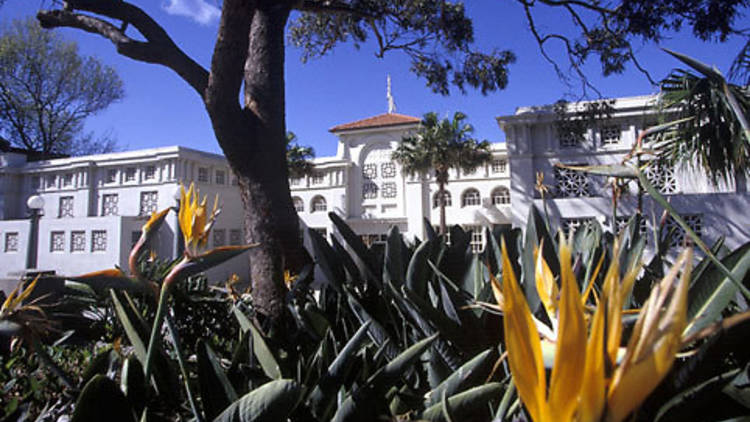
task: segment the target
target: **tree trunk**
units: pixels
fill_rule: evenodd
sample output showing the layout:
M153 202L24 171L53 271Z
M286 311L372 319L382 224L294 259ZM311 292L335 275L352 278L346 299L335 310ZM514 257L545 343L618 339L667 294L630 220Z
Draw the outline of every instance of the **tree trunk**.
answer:
M299 234L298 218L292 204L288 182L288 170L285 164L285 153L284 48L284 29L289 13L289 7L272 2L264 7L260 6L253 13L244 65L244 109L235 112L207 104L217 138L238 179L244 209L245 235L247 243L260 243L259 247L251 249L249 253L253 301L256 310L270 320L270 326L278 326L285 309L284 299L286 292L283 281L283 269L299 270L304 260ZM242 47L240 39L237 47L226 43L225 48Z

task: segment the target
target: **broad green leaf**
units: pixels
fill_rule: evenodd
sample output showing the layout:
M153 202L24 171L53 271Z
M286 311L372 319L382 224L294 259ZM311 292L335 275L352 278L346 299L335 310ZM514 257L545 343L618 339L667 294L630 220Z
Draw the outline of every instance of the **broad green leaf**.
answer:
M559 274L559 262L555 248L555 243L548 231L548 227L544 219L534 204L529 208L524 245L521 256L522 266L522 276L524 291L530 310L534 313L539 307L541 303L540 299L536 290L534 251L542 246L542 251L543 257L553 274Z
M281 370L278 363L259 330L255 326L240 309L234 306L233 311L243 331L249 331L252 333L253 351L259 362L264 372L269 378L278 380L282 378Z
M227 377L215 353L207 342L200 338L196 346L198 379L203 407L205 414L208 419L213 419L232 403L238 399L237 394Z
M65 277L67 280L71 280L75 282L82 283L92 288L98 294L105 294L108 289L123 290L149 294L154 293L147 282L135 280L127 276L119 269L107 269L109 270L98 271L77 276Z
M418 246L409 263L406 274L406 285L408 289L421 298L427 299L427 282L430 272L428 261L432 252L433 241L428 240L423 242Z
M500 398L503 390L501 383L493 382L473 388L448 398L448 403L453 415L457 420L464 421L483 419L479 415L489 412L487 405L490 400ZM443 406L440 402L428 408L419 415L419 419L434 422L446 422L443 411Z
M371 321L366 321L351 338L329 366L327 371L321 378L310 395L308 401L313 414L319 419L324 420L328 417L336 398L336 394L343 382L347 371L360 348L363 343L367 338L367 331Z
M314 230L307 228L308 234L311 241L313 249L313 254L318 265L325 277L327 282L340 294L342 294L342 286L346 280L344 270L338 256L321 234Z
M267 383L246 394L226 408L213 422L277 422L286 420L298 401L300 394L300 388L295 381L286 379L278 379Z
M460 392L470 386L481 384L490 372L496 356L492 348L479 354L464 364L455 371L438 386L428 393L427 405L432 405L437 404L439 399L445 392L450 397Z
M135 415L131 406L127 399L114 381L102 375L96 375L87 383L81 392L77 400L71 422L87 422L96 421L119 422L135 422Z
M110 292L117 316L125 331L127 337L134 349L135 354L143 365L145 365L147 352L145 344L143 340L145 334L132 320L132 316L129 307L124 307L115 291Z
M404 284L404 269L402 251L402 241L400 232L397 226L393 226L389 231L385 247L385 252L383 266L383 279L385 284L389 283L398 288Z
M332 212L329 212L329 217L345 241L354 252L375 280L381 280L381 269L371 253L363 242L360 236L354 233L348 225L339 216Z
M693 334L720 318L723 311L735 297L738 289L715 265L711 265L693 282L690 288L688 298L688 323L683 332L683 338ZM744 280L750 270L750 243L746 243L721 260L724 265L731 270L734 277L738 280Z
M111 347L107 347L105 350L101 351L95 355L83 373L81 384L85 385L86 383L96 375L106 375L108 370L113 351Z
M124 360L121 372L121 379L120 388L126 396L131 405L138 415L142 412L146 402L146 383L142 365L136 356L131 355Z
M368 329L368 335L378 347L383 347L385 355L388 359L394 358L398 353L398 349L393 340L383 326L368 313L356 299L352 294L347 294L348 302L353 312L362 325L363 324L369 321L371 322Z

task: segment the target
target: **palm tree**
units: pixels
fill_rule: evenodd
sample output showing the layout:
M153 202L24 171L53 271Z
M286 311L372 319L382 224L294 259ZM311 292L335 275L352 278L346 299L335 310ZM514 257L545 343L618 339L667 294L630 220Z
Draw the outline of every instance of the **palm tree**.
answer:
M729 83L718 70L682 54L667 50L666 51L700 74L700 76L685 70L674 70L662 83L662 107L668 112L676 111L678 118L687 118L675 131L665 134L664 138L656 143L659 153L659 158L670 164L682 163L693 164L703 169L712 182L735 180L738 190L745 190L745 181L750 165L750 92L748 88ZM750 69L750 61L734 63L733 73L740 74L742 70Z
M300 178L304 176L312 174L314 170L314 165L311 160L315 158L315 153L312 147L306 146L301 146L297 144L297 137L295 133L288 131L286 137L286 154L289 176L291 178Z
M478 141L471 137L474 127L465 122L467 116L461 112L455 112L452 120L446 119L440 120L435 112L429 112L425 116L415 136L405 137L391 156L394 160L403 166L404 171L410 174L424 174L433 169L438 187L438 201L440 209L440 234L446 233L445 205L445 187L448 183L449 169L460 169L470 172L491 160L490 145L486 140Z

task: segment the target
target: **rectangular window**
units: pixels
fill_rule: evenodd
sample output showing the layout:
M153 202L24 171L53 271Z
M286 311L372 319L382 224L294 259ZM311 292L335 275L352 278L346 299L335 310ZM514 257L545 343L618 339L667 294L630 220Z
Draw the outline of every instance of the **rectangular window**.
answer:
M580 146L583 140L583 136L579 133L572 131L568 131L561 133L558 132L558 136L559 144L560 148L575 148Z
M301 178L291 178L290 181L290 186L297 186L301 185Z
M232 229L231 228L229 237L230 245L236 246L237 245L241 245L242 243L242 233L240 229Z
M204 167L199 167L198 170L198 176L197 178L198 182L205 183L209 182L208 181L208 169Z
M31 181L31 188L35 190L38 190L42 188L42 179L38 176L32 176Z
M85 252L85 247L86 243L85 232L83 231L72 231L71 234L71 249L70 247L71 252Z
M132 167L128 167L125 171L125 182L135 182L136 180L136 168Z
M235 175L234 177L233 175L231 183L233 187L234 186L238 186L239 184L238 179Z
M139 215L144 216L148 216L157 211L158 203L158 191L147 191L145 192L141 192L140 199L140 208Z
M684 244L691 245L692 241L686 234L680 225L670 215L665 222L664 232L668 237L671 233L669 244L672 247L680 246ZM702 236L702 214L685 214L681 216L692 230L700 237Z
M156 176L156 168L154 165L150 165L145 167L144 176L144 180L154 180Z
M373 179L377 178L377 164L371 163L367 164L365 164L364 163L362 172L363 178L368 179Z
M677 180L675 176L674 169L663 164L657 161L652 161L644 168L644 173L651 184L662 194L673 194L677 193Z
M557 196L562 198L573 197L586 197L591 196L590 183L586 173L565 168L555 167L554 170L554 174L556 185ZM569 164L572 166L577 166L584 165L586 164Z
M477 254L482 252L484 248L484 230L482 226L474 225L464 226L464 230L470 235L470 244L472 252L473 253Z
M74 217L74 196L63 196L59 198L59 209L58 218L70 218Z
M104 194L102 198L102 211L101 215L103 216L118 215L118 206L119 198L118 194Z
M397 195L397 187L395 182L387 182L383 184L381 194L383 198L395 198Z
M223 185L225 184L226 174L225 172L221 170L217 170L215 173L215 183L218 185Z
M19 248L19 236L18 232L5 232L4 252L17 252Z
M107 232L103 230L92 230L92 236L91 251L95 252L107 251Z
M213 245L214 247L218 247L225 246L226 244L226 233L224 229L214 229L213 232Z
M575 218L562 218L562 229L563 233L567 236L572 231L575 233L579 228L586 227L592 223L595 219L592 217L579 217Z
M54 175L47 175L45 179L45 185L47 189L51 189L56 187L56 176Z
M504 159L495 159L497 160L493 160L491 167L492 173L505 173L507 169L507 161Z
M106 178L105 182L108 184L112 184L117 182L117 170L115 169L108 169L106 174Z
M325 175L321 172L317 172L312 175L311 179L311 183L314 185L320 185L324 183Z
M50 252L64 252L65 240L65 231L52 231L50 235Z
M66 187L71 187L73 184L73 174L71 173L65 173L63 177L63 186Z
M377 198L378 188L378 187L375 183L371 182L367 182L363 184L362 189L363 199L373 199Z
M396 168L395 163L391 162L386 162L388 163L382 163L381 166L381 174L382 178L392 178L396 176Z
M387 241L387 234L369 234L367 235L361 235L361 238L364 244L368 247L375 245L385 245Z
M601 137L601 141L602 145L612 145L619 144L621 139L621 130L620 126L616 125L610 125L602 128L600 133Z

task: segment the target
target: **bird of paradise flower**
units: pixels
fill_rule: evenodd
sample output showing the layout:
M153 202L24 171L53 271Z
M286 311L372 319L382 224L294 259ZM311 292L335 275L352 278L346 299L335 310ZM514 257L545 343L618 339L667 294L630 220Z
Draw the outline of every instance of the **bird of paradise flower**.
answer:
M657 386L671 368L682 341L681 336L686 323L687 293L691 270L692 249L684 250L667 275L654 287L637 320L626 348L621 348L623 305L641 268L639 263L627 269L623 277L615 259L605 275L601 296L591 316L585 306L590 289L581 296L571 265L571 248L568 240L561 239L559 253L561 269L559 289L552 273L539 252L536 259L536 284L545 310L553 323L552 329L539 330L541 323L533 317L510 264L505 244L502 244L503 274L502 288L494 283L496 298L504 313L504 325L510 370L521 400L535 422L558 421L592 422L597 421L620 422L639 406ZM548 387L539 333L555 344L555 353ZM600 262L595 272L602 268Z

